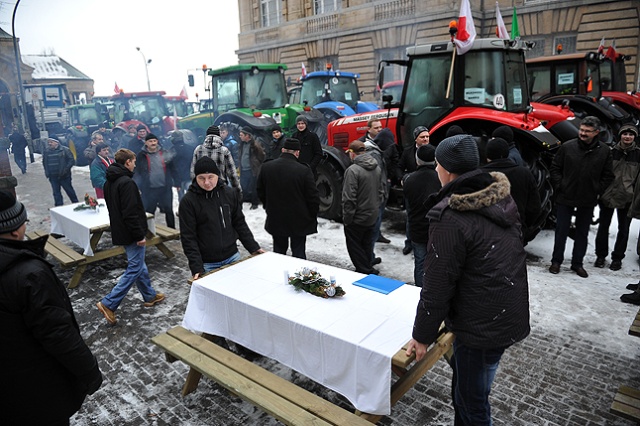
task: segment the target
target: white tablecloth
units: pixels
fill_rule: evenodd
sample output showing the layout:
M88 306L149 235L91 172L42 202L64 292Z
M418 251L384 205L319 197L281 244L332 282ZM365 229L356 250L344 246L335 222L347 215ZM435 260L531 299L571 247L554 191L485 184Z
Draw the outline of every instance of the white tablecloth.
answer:
M98 199L99 204L103 204L96 211L89 209L74 211L75 207L84 202L61 206L50 209L51 223L51 233L63 235L68 239L84 249L84 256L93 256L94 254L90 244L91 234L91 229L110 224L108 209L103 199ZM155 222L153 218L148 219L148 226L150 231L155 234Z
M226 337L263 355L272 358L345 396L358 410L373 414L388 415L390 410L391 358L410 339L420 288L404 285L387 295L351 285L364 275L313 262L272 253L265 253L193 282L182 326L197 332L203 332ZM297 292L293 286L285 284L284 270L291 275L303 267L315 267L324 278L329 279L332 274L347 293L341 298L324 299L304 292Z

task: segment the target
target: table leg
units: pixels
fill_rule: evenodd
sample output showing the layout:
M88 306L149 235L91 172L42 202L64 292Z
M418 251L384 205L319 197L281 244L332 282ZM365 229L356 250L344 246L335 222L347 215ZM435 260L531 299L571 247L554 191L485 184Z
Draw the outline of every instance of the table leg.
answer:
M172 251L167 248L163 243L160 243L155 246L168 258L173 258L175 255Z
M81 278L87 267L86 263L85 265L79 265L76 269L72 277L68 286L68 288L73 288L77 287L80 282Z
M195 391L199 383L200 378L201 378L203 374L191 367L190 368L185 383L182 390L182 395L183 397Z
M99 231L94 233L93 233L90 240L90 244L93 251L95 253L97 246L102 236L104 231Z

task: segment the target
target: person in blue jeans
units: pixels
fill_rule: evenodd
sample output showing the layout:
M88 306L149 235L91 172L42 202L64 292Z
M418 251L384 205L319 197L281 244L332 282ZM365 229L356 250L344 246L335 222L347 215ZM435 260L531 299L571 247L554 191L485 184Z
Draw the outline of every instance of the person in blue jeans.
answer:
M65 191L72 203L78 203L78 198L72 184L71 168L75 165L75 160L69 148L60 145L59 141L50 137L47 141L48 146L43 153L43 166L45 175L49 180L52 188L55 206L59 206L63 205L63 198L61 188Z
M143 298L145 307L151 307L165 299L165 295L158 292L152 287L148 269L145 260L146 236L148 228L146 214L138 188L132 178L136 163L136 155L128 149L119 149L115 155L115 163L111 164L107 170L106 175L107 180L104 186L105 199L109 212L112 240L114 245L124 246L127 257L127 268L112 291L100 301L96 305L109 324L113 325L117 322L115 312L126 295L135 283Z
M528 290L526 259L516 204L510 194L510 184L505 174L479 169L479 154L475 139L469 135L458 135L443 139L435 150L436 171L443 188L428 201L433 207L428 211L429 234L422 286L412 336L405 353L409 356L414 350L417 362L424 358L429 345L436 340L442 321L456 336L451 364L453 370L452 393L456 425L481 426L492 424L489 396L501 357L506 348L524 339L530 332Z

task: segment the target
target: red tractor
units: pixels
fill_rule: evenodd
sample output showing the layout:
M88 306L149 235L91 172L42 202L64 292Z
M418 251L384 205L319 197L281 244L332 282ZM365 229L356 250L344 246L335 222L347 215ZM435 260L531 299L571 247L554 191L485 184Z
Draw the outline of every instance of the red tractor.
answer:
M497 127L505 125L512 128L518 149L536 177L545 213L537 222L541 227L551 209L552 190L548 177L548 166L560 141L577 136L576 125L569 120L573 115L562 107L532 106L529 99L524 53L529 47L522 41L512 41L497 39L476 39L471 49L465 55L457 55L454 51L453 43L447 41L408 48L406 61L386 61L408 66L401 98L398 107L340 119L329 124L328 131L329 146L325 148L325 159L318 168L318 184L321 194L321 216L337 219L340 215L342 175L349 162L344 151L349 143L366 132L369 118L378 118L395 132L400 149L414 144L412 130L419 125L429 127L431 136L430 143L436 145L443 140L448 129L455 124L476 138L480 144L486 142ZM396 197L390 196L390 207L402 208L401 189L396 188ZM534 113L545 117L544 122L534 116Z
M165 98L166 93L163 91L154 91L152 92L138 92L126 93L122 92L111 97L114 104L114 120L116 125L126 129L132 124L137 125L142 124L146 126L150 132L162 139L166 138L168 134L176 128L176 116L169 113Z
M615 56L615 61L606 56L601 55L600 74L600 80L602 88L602 96L611 100L617 105L631 115L633 122L637 127L640 122L640 94L636 91L627 91L626 69L625 62L630 60L631 56L617 53Z

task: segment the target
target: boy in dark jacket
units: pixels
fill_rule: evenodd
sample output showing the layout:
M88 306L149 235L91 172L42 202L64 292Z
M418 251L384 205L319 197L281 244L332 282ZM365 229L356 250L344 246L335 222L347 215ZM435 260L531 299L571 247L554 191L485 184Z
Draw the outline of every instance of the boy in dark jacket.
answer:
M95 392L102 384L102 376L95 357L82 339L67 291L56 275L52 266L43 257L47 237L24 241L27 222L26 208L8 192L0 191L0 297L0 339L2 346L0 353L0 363L4 366L0 393L2 425L34 425L69 424L69 418L78 411L86 396Z
M189 263L189 267L194 279L198 279L202 274L239 260L240 256L237 246L238 238L250 254L264 253L255 240L246 222L242 212L241 195L238 191L222 183L218 185L220 172L215 162L209 157L205 156L196 161L194 168L195 178L179 205L179 216L182 246Z
M424 357L428 346L436 340L442 321L456 335L451 362L453 372L452 391L456 425L491 425L491 419L489 399L492 383L502 355L509 346L524 339L530 333L526 256L521 239L521 232L516 205L509 193L509 182L504 174L497 172L488 173L479 169L479 155L476 141L469 135L459 135L442 140L436 148L436 170L443 188L428 200L429 234L425 272L411 340L407 347L407 356L415 349L417 362Z
M104 186L105 199L109 212L112 240L114 245L124 246L127 257L127 268L110 294L106 296L96 305L107 321L113 325L117 322L114 312L118 307L132 286L136 284L143 297L145 307L151 307L165 299L165 294L157 292L151 285L148 269L145 260L145 252L147 228L147 219L138 187L132 178L136 163L136 155L128 149L119 149L115 155L115 163L111 164L107 170L107 181Z

